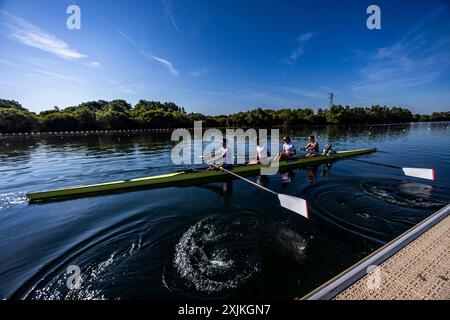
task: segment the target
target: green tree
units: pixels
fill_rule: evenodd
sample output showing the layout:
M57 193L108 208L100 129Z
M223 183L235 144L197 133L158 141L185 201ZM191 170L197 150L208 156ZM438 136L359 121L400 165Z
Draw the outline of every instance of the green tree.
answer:
M127 113L110 110L101 110L96 113L97 122L99 127L104 130L133 129L137 127L137 126L134 120L129 117Z
M95 130L99 128L96 117L96 114L90 110L89 109L81 108L73 112L73 115L78 122L78 129L83 131L90 130Z
M435 112L430 115L412 114L408 109L400 107L389 108L385 106L375 105L368 107L354 107L338 105L334 105L327 109L318 109L316 113L310 108L298 108L294 109L286 108L276 110L257 108L247 111L239 112L227 115L206 115L199 113L186 113L185 109L172 102L165 102L141 100L133 107L127 101L120 99L109 101L104 100L83 102L77 106L73 106L62 109L55 107L51 110L41 112L38 117L23 107L17 101L0 99L0 110L2 111L0 121L0 129L4 132L15 132L35 130L48 131L64 131L106 129L167 128L188 127L192 125L193 121L203 121L203 125L209 127L254 127L289 126L317 124L361 124L384 123L401 123L413 121L450 121L450 111L444 112Z
M38 126L38 120L35 114L30 112L23 108L15 108L17 107L10 108L6 108L2 107L0 110L0 133L10 133L29 132L37 130Z
M126 112L131 110L132 108L131 104L130 104L124 100L117 99L119 100L114 100L108 103L108 106L110 110L120 112Z
M13 108L22 110L27 111L27 109L23 107L22 106L20 103L14 100L10 100L0 99L0 109L9 108Z
M75 117L73 113L67 112L54 112L48 114L40 115L39 118L40 126L40 130L44 132L67 131L74 131L79 130L79 120Z
M89 110L94 112L102 110L106 110L109 109L109 103L108 101L100 100L98 101L94 101L84 102L80 104L76 107L74 108L85 108Z

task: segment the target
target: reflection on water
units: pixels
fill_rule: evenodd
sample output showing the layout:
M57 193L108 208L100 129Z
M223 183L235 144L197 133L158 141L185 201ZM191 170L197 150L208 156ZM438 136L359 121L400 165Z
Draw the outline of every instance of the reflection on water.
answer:
M296 146L303 145L306 135L315 134L321 146L331 142L337 150L379 146L380 151L363 157L371 161L408 167L435 167L438 179L433 182L405 177L401 171L343 159L330 164L285 171L270 177L250 177L255 181L277 192L305 198L309 202L311 219L307 221L302 217L279 207L276 197L238 180L193 187L157 189L28 206L25 196L27 192L160 174L182 169L170 163L170 133L116 133L108 135L0 137L0 298L55 299L174 299L187 297L197 299L232 298L290 298L301 296L425 218L449 201L450 147L448 123L355 127L330 126L297 129L289 133ZM66 285L67 269L72 264L81 268L82 286L79 290L69 290ZM429 148L429 141L437 141L436 148Z

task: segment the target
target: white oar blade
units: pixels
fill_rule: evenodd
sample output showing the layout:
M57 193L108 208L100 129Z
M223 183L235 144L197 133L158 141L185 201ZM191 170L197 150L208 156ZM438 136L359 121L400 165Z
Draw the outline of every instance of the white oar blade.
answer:
M402 169L405 174L405 175L415 177L424 179L435 180L435 173L434 169L420 168L402 168Z
M282 194L278 194L278 196L281 206L299 214L303 216L308 219L309 219L309 215L307 201L304 199L288 195Z

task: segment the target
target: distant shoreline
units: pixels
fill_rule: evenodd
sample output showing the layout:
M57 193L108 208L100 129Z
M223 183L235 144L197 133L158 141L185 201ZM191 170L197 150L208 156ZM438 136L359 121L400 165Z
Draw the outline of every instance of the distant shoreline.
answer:
M133 129L111 130L98 130L76 131L66 131L44 132L28 132L6 133L0 133L0 138L13 137L24 137L28 138L33 137L51 137L80 136L96 136L100 135L123 134L159 133L169 133L178 128L155 128L153 129ZM450 120L446 121L424 121L401 123L388 123L382 124L382 123L366 125L360 124L314 124L298 126L294 126L282 127L283 126L269 127L264 129L280 129L289 130L303 128L315 128L327 126L346 127L357 128L365 126L369 129L370 128L388 126L406 126L416 124L424 124L428 123L436 124L443 123L441 124L450 123ZM228 127L204 127L203 130L214 129L224 130L229 129L237 129L239 128ZM180 128L191 131L193 128L186 127L188 128ZM245 130L250 128L240 128Z
M370 107L355 107L335 105L325 109L320 108L315 112L311 108L285 109L266 109L258 108L247 111L224 115L206 115L199 113L187 113L183 107L179 107L175 103L141 100L133 106L124 100L103 101L105 100L85 102L75 106L62 109L55 107L51 110L43 111L37 114L26 109L17 101L0 99L0 134L12 134L57 133L64 134L76 132L90 133L94 132L147 131L158 131L171 130L177 128L189 128L193 126L194 121L203 121L203 126L211 128L283 128L299 126L344 125L359 125L396 124L416 122L427 122L450 121L450 111L444 112L434 112L429 115L414 114L406 108L374 105Z

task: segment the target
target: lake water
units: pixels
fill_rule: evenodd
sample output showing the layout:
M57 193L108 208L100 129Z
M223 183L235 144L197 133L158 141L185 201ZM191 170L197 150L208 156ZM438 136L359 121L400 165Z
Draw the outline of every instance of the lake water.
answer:
M201 186L155 189L42 204L28 204L25 196L27 192L160 174L182 169L170 163L170 133L148 134L121 134L63 137L2 137L0 143L0 298L53 299L158 299L274 298L290 299L307 293L450 202L450 123L419 123L421 124L362 127L317 127L289 132L296 146L303 145L305 136L312 133L320 137L321 146L331 141L338 150L378 146L379 152L358 157L363 160L408 167L434 167L437 174L436 182L405 177L399 170L348 160L293 171L286 175L270 176L267 186L275 191L306 198L310 206L310 221L281 208L274 197L242 181L235 181L225 189L223 182ZM70 265L79 266L81 273L81 288L69 291L66 282L68 277L67 270Z

